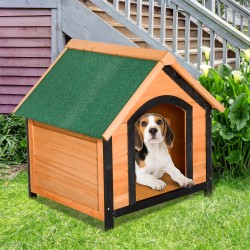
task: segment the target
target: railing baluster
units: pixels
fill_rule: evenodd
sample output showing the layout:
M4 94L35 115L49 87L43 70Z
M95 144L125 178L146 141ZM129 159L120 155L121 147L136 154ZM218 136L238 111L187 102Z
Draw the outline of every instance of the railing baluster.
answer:
M173 50L176 54L177 53L178 45L178 9L179 9L177 5L175 3L173 6Z
M250 37L250 19L248 22L248 37Z
M210 55L210 66L213 67L214 67L214 63L215 55L214 57L215 53L215 32L212 30L210 30L210 46L211 50Z
M140 27L141 29L142 25L142 0L137 0L137 23L138 27Z
M225 21L228 22L228 6L226 5L224 6L225 14Z
M185 15L185 60L188 62L190 62L190 55L189 57L190 53L190 14L186 12Z
M129 19L130 17L130 0L126 0L125 3L125 17Z
M205 6L206 0L202 0L202 5Z
M217 2L217 14L220 18L221 16L221 8L220 10L221 5L221 1L219 0Z
M119 10L119 0L113 0L113 5L116 10Z
M227 40L223 38L223 64L227 64L227 57L228 59L227 54Z
M239 48L235 48L236 60L235 66L237 70L238 68L239 70L240 62L240 49Z
M148 31L151 36L153 35L154 27L154 0L149 0L149 16Z
M202 43L202 22L200 21L198 21L198 32L197 37L198 43L197 41L198 46L196 47L198 47L197 56L197 66L198 70L200 70L200 66L202 62L202 49L201 51Z
M236 13L234 9L233 12L233 26L236 27Z
M161 0L161 20L160 35L160 42L164 45L165 45L166 29L166 0Z
M242 33L244 28L243 21L243 17L244 16L240 15L240 29Z

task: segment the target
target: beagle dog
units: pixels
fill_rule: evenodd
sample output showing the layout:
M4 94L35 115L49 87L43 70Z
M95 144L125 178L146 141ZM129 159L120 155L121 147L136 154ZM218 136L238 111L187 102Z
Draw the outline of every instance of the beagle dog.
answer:
M174 135L170 127L164 117L158 114L152 113L148 113L139 118L135 125L135 162L136 182L140 184L148 186L155 190L164 190L166 186L166 183L160 179L164 173L168 173L172 179L178 183L182 187L188 188L194 185L193 180L186 177L176 168L169 154L168 149L173 147Z

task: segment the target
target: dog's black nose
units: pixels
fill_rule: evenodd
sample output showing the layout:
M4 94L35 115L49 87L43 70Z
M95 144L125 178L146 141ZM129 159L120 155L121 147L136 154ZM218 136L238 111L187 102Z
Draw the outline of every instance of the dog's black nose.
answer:
M150 127L149 132L151 135L155 135L157 132L158 131L157 128L151 128Z

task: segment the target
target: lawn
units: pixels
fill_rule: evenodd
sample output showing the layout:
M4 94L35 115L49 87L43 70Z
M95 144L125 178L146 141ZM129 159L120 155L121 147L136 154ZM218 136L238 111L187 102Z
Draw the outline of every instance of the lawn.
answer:
M41 197L32 200L27 197L27 173L21 173L15 179L0 181L0 249L37 249L107 249L223 249L250 249L250 176L235 179L227 176L215 182L214 194L210 197L204 197L203 192L163 204L115 219L115 229L105 232L103 228L103 223L90 217Z

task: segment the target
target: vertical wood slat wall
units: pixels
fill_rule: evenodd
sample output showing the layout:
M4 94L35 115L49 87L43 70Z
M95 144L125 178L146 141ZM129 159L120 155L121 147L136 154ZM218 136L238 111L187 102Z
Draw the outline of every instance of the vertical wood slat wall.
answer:
M49 66L51 63L51 9L0 9L0 113L10 113Z

